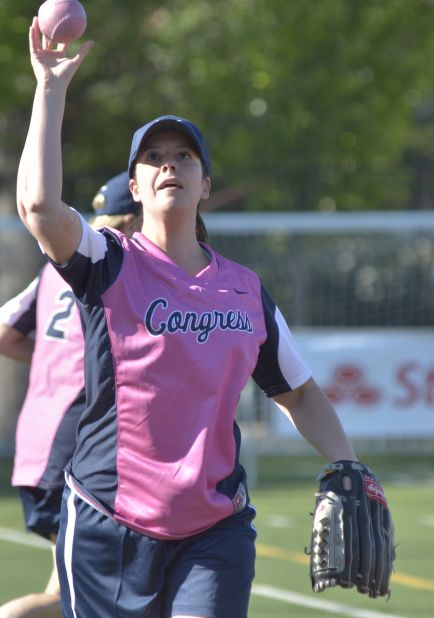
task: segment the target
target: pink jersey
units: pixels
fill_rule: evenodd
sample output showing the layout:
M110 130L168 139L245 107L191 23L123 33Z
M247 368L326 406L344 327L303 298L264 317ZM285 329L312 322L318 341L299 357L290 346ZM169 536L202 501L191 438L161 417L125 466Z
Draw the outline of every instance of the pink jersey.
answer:
M248 497L245 473L239 462L240 435L235 416L241 391L251 375L270 397L302 385L312 375L301 358L286 324L254 272L219 255L204 244L210 264L194 277L182 270L162 251L143 235L136 233L132 239L112 230L96 233L83 222L84 234L76 254L67 266L58 268L76 294L86 333L86 382L87 408L79 422L77 447L69 469L70 483L83 498L121 523L155 538L179 539L200 532L246 506Z
M32 322L35 329L35 345L31 366L28 389L18 420L12 485L17 486L33 486L48 489L64 486L64 469L74 450L77 420L84 407L84 379L83 362L84 340L79 316L71 289L49 263L41 271L39 282L35 280L22 294L5 304L0 311L1 321L27 334L31 329Z

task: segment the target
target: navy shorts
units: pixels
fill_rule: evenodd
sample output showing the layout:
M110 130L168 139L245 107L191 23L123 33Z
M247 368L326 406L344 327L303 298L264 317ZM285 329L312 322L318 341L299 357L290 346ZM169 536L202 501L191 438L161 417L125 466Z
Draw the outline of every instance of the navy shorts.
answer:
M167 618L178 615L201 616L208 618L247 618L249 600L254 573L256 532L252 524L255 512L249 505L243 511L220 522L204 532L179 541L154 539L129 529L97 511L65 486L61 515L61 521L57 544L57 561L61 592L63 618L115 617L120 618Z
M27 529L45 538L50 539L53 535L57 535L59 528L63 488L59 488L47 490L35 487L20 486L18 489L24 513L24 517Z

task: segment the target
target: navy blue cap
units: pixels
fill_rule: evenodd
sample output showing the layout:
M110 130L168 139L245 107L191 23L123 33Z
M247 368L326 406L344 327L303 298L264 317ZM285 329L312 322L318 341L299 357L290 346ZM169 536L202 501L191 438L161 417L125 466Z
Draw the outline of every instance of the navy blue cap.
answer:
M124 172L107 181L99 190L93 199L92 204L95 216L108 215L123 215L130 214L138 215L141 209L141 205L133 200L129 187L129 177L128 172Z
M198 153L204 166L205 172L208 176L211 174L211 162L207 147L205 143L204 138L199 128L190 121L180 117L172 115L164 115L152 120L140 128L134 133L131 148L128 167L130 177L133 176L134 167L142 145L145 140L158 130L170 130L182 132L189 137Z

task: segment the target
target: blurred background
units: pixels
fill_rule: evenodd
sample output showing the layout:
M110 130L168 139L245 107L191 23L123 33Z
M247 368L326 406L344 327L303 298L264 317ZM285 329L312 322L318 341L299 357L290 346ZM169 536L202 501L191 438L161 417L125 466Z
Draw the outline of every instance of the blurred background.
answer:
M202 206L214 248L258 271L294 332L317 378L336 405L348 432L365 446L430 451L434 430L434 215L434 36L434 2L430 0L227 0L119 1L93 0L84 3L88 18L86 37L97 42L70 87L64 127L64 200L85 213L94 194L105 180L126 167L132 132L151 118L168 112L189 117L203 129L213 158L213 193ZM39 250L17 219L14 200L17 165L26 134L35 83L28 56L27 30L39 4L33 0L2 0L0 7L0 304L27 285L43 261ZM250 384L240 407L240 422L246 425L246 440L271 450L304 447L269 403ZM26 385L26 368L1 358L0 454L11 456L16 418Z
M102 182L126 168L133 131L157 115L171 113L191 118L204 131L213 159L213 192L201 206L215 249L255 269L281 309L317 379L332 400L361 457L377 471L393 501L401 559L395 580L397 591L390 604L371 614L362 595L346 596L368 616L432 616L434 586L432 550L434 459L434 0L83 0L89 22L85 37L97 43L75 77L69 92L63 134L64 170L64 200L85 213ZM258 585L252 607L252 617L288 616L287 603L294 605L291 616L362 615L334 606L318 605L287 592L272 593L264 584L290 585L305 594L309 587L303 545L308 541L311 525L306 513L313 500L314 478L322 463L273 405L250 382L242 395L238 416L244 434L243 459L249 473L263 534L258 550ZM1 0L0 9L0 305L27 286L44 261L38 247L16 217L15 194L16 171L27 129L35 84L29 61L27 31L40 3L34 0ZM12 565L7 580L0 580L0 602L11 595L25 560L29 565L28 590L43 585L35 580L42 557L17 535L22 528L19 504L9 486L16 420L27 384L27 367L0 357L0 492L4 509L0 529L5 563ZM301 548L301 554L282 547L286 544ZM285 561L291 564L291 580L286 575ZM344 599L332 590L330 598Z
M156 0L90 0L84 2L88 17L86 37L97 43L73 82L69 95L64 132L65 196L80 207L87 208L91 193L114 171L126 166L132 132L151 117L169 112L187 116L204 129L213 157L214 197L219 206L237 210L326 211L429 209L434 195L432 172L434 119L432 30L434 7L432 0L306 0L302 2L281 0L173 0L167 3ZM2 0L0 9L1 37L0 58L2 177L6 187L13 188L16 167L27 126L34 85L27 52L27 30L40 2L36 0Z

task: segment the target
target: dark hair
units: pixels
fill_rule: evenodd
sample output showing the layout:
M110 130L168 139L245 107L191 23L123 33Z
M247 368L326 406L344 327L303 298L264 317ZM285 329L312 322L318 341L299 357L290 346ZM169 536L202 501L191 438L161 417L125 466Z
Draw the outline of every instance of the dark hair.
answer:
M198 209L196 215L196 234L197 240L206 243L208 243L208 233L206 227Z

